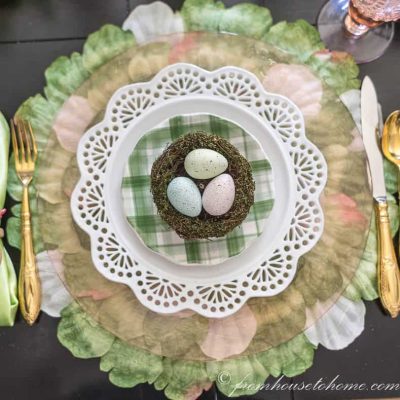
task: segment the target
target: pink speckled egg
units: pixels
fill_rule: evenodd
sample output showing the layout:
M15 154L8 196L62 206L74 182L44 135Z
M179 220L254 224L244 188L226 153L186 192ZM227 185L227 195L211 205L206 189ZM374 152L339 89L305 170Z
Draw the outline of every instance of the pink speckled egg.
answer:
M202 202L204 210L209 214L213 216L220 216L228 212L232 206L235 198L235 185L232 177L228 174L221 174L209 182L203 193Z

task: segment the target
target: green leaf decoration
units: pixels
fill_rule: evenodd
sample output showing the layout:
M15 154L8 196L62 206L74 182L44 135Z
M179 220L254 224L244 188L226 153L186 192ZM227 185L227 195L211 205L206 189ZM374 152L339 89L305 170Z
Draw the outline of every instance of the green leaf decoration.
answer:
M89 76L88 71L84 68L81 54L75 52L70 57L62 56L56 59L45 71L45 76L47 85L44 89L46 96L50 103L54 105L54 107L59 108L65 101Z
M321 52L321 56L315 55L311 56L306 62L328 85L335 89L336 93L339 95L351 89L360 89L360 80L358 79L359 69L352 56L346 53L336 52ZM331 57L326 60L326 56Z
M283 374L288 377L296 376L306 371L312 365L314 356L315 346L312 345L304 334L300 334L287 342L257 355L259 361L272 376L277 377Z
M260 39L267 33L272 24L272 17L270 11L265 7L261 7L251 3L241 3L225 10L223 2L211 0L186 0L183 5L181 12L185 25L185 31L192 31L228 32L255 38Z
M7 221L7 235L8 243L12 246L16 248L20 249L21 241L21 221L20 216L21 208L21 204L15 204L11 209L12 216ZM37 199L30 197L30 203L32 227L33 240L35 253L38 254L45 250L41 237L39 219L38 221Z
M261 39L269 30L272 24L272 17L270 12L267 8L258 6L250 3L241 3L223 11L219 25L219 32L228 32L251 37L257 39Z
M208 376L204 362L198 362L174 360L167 358L163 358L163 371L155 382L155 388L158 390L164 390L167 397L174 400L185 400L188 393L195 388L207 388L212 385Z
M135 44L135 39L131 31L123 31L120 27L110 24L106 24L99 30L89 35L84 45L82 55L84 68L91 73L105 63Z
M140 349L130 346L118 339L116 339L107 353L101 357L100 369L105 372L109 372L110 381L118 387L129 388L141 383L153 383L163 371L162 358Z
M294 22L289 22L283 21L273 25L266 35L263 38L264 41L281 49L297 57L301 61L305 61L316 51L324 49L324 45L321 40L317 29L303 19L301 19Z
M16 216L13 216L8 218L7 223L7 240L9 245L15 248L20 249L21 241L21 222L20 218Z
M397 193L398 189L398 183L399 171L397 166L390 162L386 159L384 159L384 168L385 180L386 188L389 193L393 194Z
M14 158L12 154L9 159L8 175L7 180L7 191L11 198L12 198L16 201L22 201L22 186L16 172L15 167ZM33 188L33 185L29 185L32 186Z
M358 268L351 282L346 289L343 295L349 299L354 301L367 300L373 300L378 298L377 281L376 267L378 258L377 255L377 242L375 218L372 218L365 249ZM392 235L394 237L399 228L399 208L394 197L388 194L389 215L390 219Z
M219 24L225 7L221 1L207 0L186 0L183 5L181 11L185 26L185 31L209 31L218 32L219 28Z
M216 382L218 389L224 394L229 397L235 397L254 394L258 392L269 375L268 372L259 360L257 356L247 356L249 357L207 363L207 372L210 379Z
M61 312L62 318L58 326L58 330L57 335L59 340L75 357L84 359L100 357L106 354L110 349L115 339L113 335L106 331L93 321L77 303L73 302Z

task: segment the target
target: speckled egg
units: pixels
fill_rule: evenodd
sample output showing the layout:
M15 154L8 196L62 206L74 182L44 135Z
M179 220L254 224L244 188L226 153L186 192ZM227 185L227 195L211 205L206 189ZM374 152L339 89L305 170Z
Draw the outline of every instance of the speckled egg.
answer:
M195 183L190 179L186 177L177 177L172 180L169 184L167 188L167 195L168 199L174 208L180 213L190 217L197 217L201 213L202 207L201 193Z
M192 177L196 179L210 179L219 175L225 171L228 166L228 162L226 158L222 155L214 150L208 149L196 149L188 153L185 159L184 164L185 169L188 174Z
M228 174L222 174L213 179L206 187L203 193L202 201L203 207L207 213L213 216L220 216L228 212L232 206L235 198L235 184L232 177Z

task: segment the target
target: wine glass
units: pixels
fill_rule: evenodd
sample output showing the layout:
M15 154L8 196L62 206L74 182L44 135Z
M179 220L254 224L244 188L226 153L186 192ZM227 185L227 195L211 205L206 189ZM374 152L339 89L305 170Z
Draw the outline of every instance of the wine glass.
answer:
M363 63L371 61L381 56L386 50L393 38L394 32L394 23L389 21L395 21L400 19L400 0L349 0L329 0L322 8L318 16L318 29L322 39L330 50L336 50L345 51L353 55L357 63Z

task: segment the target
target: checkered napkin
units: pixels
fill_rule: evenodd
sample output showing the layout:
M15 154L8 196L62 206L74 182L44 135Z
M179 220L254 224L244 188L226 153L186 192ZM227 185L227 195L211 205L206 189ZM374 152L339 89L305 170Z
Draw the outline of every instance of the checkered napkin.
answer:
M271 167L264 153L257 142L239 126L231 122L209 114L191 114L171 118L165 121L152 130L142 136L131 155L125 168L122 184L122 195L124 211L129 222L142 240L149 248L167 257L177 263L190 263L216 264L238 254L248 247L251 242L261 234L265 222L273 206L274 188ZM150 174L153 163L172 142L181 136L199 130L218 135L226 139L237 148L240 152L250 163L254 180L256 185L255 196L255 202L244 222L222 238L194 240L185 240L179 237L173 229L160 218L152 198Z

